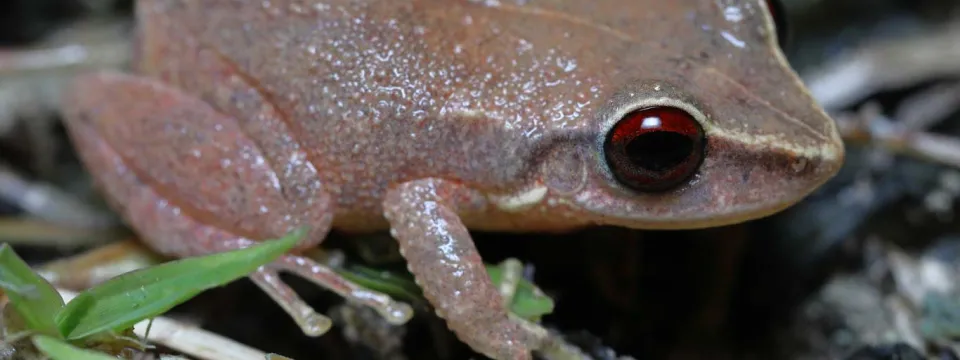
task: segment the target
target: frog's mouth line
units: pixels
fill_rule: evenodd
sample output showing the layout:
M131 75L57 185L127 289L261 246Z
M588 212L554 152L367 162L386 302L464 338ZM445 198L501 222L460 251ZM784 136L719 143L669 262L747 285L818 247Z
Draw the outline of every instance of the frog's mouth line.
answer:
M696 217L683 216L669 217L663 217L659 219L652 219L648 217L624 215L623 213L613 213L596 210L573 201L564 201L565 204L585 214L592 214L591 219L595 224L600 225L618 226L627 228L649 230L692 230L733 225L760 219L774 215L798 203L803 197L794 201L787 201L774 204L765 204L752 208L743 208L738 211L719 216L715 214L708 214Z
M761 219L774 215L796 204L796 202L785 202L776 207L764 206L754 211L747 211L724 217L711 216L707 216L697 219L683 219L675 221L670 220L650 222L639 225L635 222L612 221L604 225L622 226L630 228L650 230L693 230L734 225Z

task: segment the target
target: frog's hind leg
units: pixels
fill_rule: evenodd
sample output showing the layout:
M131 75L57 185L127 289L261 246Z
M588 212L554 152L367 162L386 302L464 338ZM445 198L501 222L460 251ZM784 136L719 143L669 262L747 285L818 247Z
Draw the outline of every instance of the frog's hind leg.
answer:
M262 145L263 139L250 136L235 118L223 114L202 100L149 78L106 72L80 76L65 99L65 124L86 161L91 162L93 157L115 160L144 187L151 189L158 197L199 222L248 238L280 237L295 228L306 226L311 228L307 237L313 246L325 237L331 226L333 214L332 200L314 173L296 181L282 177L286 171L295 172L307 167L299 154L291 153L282 161L268 155L276 148ZM187 249L166 239L150 243L159 251L180 256L188 256L220 251L214 243ZM110 172L97 178L116 176Z
M261 239L277 238L306 225L310 231L297 251L315 246L327 235L332 223L333 206L331 198L316 181L310 184L292 183L279 176L265 157L260 146L239 128L235 119L218 112L203 101L151 79L121 74L102 73L82 76L65 98L65 125L80 157L97 181L106 198L146 243L159 252L177 257L195 256L249 247ZM353 301L376 307L395 321L397 313L410 310L381 294L365 290L306 257L288 253L249 277L286 310L308 335L319 335L329 328L329 320L318 314L277 277L277 271L292 271Z
M115 152L85 123L68 120L67 127L82 159L90 172L97 174L97 181L106 198L151 247L165 254L177 257L192 256L244 247L254 244L252 240L203 224L184 214L180 208L155 192L138 178ZM286 285L279 280L275 270L262 268L249 277L285 309L307 335L320 335L330 328L330 319L317 313Z

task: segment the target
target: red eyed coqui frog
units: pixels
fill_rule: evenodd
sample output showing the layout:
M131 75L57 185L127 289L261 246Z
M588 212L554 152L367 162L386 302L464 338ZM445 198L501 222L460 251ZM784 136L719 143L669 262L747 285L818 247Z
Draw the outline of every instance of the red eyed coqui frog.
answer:
M311 229L297 249L249 276L310 335L320 335L329 324L279 279L278 272L291 272L354 301L374 308L394 324L410 318L410 307L343 278L300 252L321 243L331 229L352 233L390 230L425 296L456 335L475 350L496 359L529 359L535 347L529 333L508 315L499 291L492 283L468 231L561 232L602 224L639 229L693 229L737 223L770 215L801 200L838 171L845 153L835 124L814 101L780 51L770 5L761 0L319 0L139 0L132 74L105 71L78 76L65 97L65 124L81 158L110 203L151 248L170 256L189 257L241 248L303 228Z

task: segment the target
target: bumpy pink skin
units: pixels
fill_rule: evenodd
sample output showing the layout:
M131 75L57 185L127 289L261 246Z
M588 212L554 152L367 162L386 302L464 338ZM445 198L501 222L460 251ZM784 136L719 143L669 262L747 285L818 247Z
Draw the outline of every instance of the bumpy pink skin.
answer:
M137 2L139 26L135 67L138 75L103 73L81 76L66 96L65 120L79 153L113 205L153 248L174 256L190 256L236 248L308 224L313 230L303 247L316 246L332 227L353 232L391 229L424 292L459 337L480 352L499 359L529 359L530 341L507 317L502 302L486 275L467 230L560 231L595 224L612 224L636 228L692 228L740 222L772 213L801 199L836 172L844 156L834 123L818 108L779 54L762 0L617 1L332 0L321 3L299 0L243 1L143 0ZM637 194L614 182L602 160L599 144L618 108L651 98L671 98L699 109L714 128L735 130L745 135L738 138L708 138L707 159L691 182L667 193ZM774 149L752 138L776 138L790 149L829 149L822 153Z

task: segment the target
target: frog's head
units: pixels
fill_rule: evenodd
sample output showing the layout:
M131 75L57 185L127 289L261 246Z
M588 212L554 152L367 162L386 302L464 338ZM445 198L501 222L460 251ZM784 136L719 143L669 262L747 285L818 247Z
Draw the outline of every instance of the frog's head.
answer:
M773 214L801 200L837 173L844 159L843 145L834 122L816 103L779 51L773 19L761 1L699 1L699 7L688 20L650 28L685 34L681 44L651 42L624 46L620 58L605 65L604 88L588 122L582 128L559 135L548 145L540 164L540 181L547 188L547 202L572 209L574 216L596 223L648 229L696 228L737 223ZM721 5L728 2L740 7L735 11ZM630 61L644 53L643 61Z

